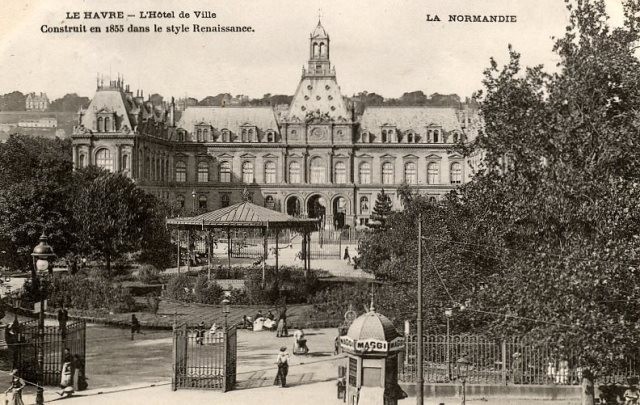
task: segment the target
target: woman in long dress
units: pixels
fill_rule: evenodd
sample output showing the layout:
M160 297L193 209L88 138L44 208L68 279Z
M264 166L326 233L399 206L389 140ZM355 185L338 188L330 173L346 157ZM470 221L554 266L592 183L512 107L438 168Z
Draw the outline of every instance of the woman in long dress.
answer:
M22 398L22 390L25 386L24 382L17 374L18 370L13 369L12 373L12 378L11 385L5 392L6 401L7 405L24 405Z
M70 396L74 392L73 385L73 371L72 364L69 360L63 364L61 373L61 377L60 386L62 390L59 394L61 396L66 394Z

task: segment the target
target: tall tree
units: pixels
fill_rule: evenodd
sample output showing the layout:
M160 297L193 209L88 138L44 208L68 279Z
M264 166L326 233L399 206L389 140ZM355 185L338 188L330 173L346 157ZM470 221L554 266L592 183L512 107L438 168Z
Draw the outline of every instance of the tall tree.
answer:
M372 212L371 219L372 221L369 226L374 229L384 230L385 229L387 217L392 213L392 206L393 208L391 197L382 189L380 193L378 193Z
M102 172L97 175L80 170L78 176L77 189L72 206L74 218L78 227L77 232L80 251L87 254L98 254L106 263L107 272L110 273L112 261L120 257L123 253L136 251L142 247L145 235L151 226L156 223L155 198L147 194L129 179L119 174Z
M26 111L26 96L22 92L18 91L14 91L0 96L0 111Z
M77 112L82 107L88 107L90 100L88 97L83 97L79 96L75 93L70 93L65 95L61 98L53 100L49 107L49 111L66 112Z

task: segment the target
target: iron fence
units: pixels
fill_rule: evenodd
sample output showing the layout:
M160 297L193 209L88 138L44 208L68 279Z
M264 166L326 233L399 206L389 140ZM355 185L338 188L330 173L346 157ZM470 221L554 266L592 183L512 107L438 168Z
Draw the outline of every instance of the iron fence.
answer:
M225 391L232 389L236 381L236 330L235 325L211 334L209 330L200 330L196 328L189 328L185 323L173 329L173 349L174 361L172 385L173 390L180 389L209 389Z
M461 374L465 374L467 382L473 384L580 385L582 378L582 369L579 355L575 350L560 354L545 344L534 344L514 338L494 339L479 335L435 335L424 335L423 372L425 383L445 383L457 380ZM406 382L415 382L417 373L416 336L408 336L406 340L403 364L399 373L399 380ZM597 377L598 383L625 383L627 378L640 376L640 369L634 359L626 359L618 369ZM468 370L460 370L456 361L464 355L470 362Z
M74 365L84 370L85 364L86 342L86 324L82 321L68 323L64 331L58 326L45 326L42 343L43 351L43 384L52 386L59 384L63 361L64 349L68 348L72 356L77 356L79 363ZM13 368L18 369L21 377L31 381L37 381L37 346L39 341L38 336L38 320L33 320L21 324L16 341L7 342L12 356Z

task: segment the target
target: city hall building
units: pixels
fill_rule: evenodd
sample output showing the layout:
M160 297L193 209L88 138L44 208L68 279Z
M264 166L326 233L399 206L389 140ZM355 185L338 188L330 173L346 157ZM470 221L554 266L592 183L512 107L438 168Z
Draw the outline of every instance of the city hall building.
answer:
M462 183L469 181L472 169L470 162L452 149L456 141L475 138L478 125L477 116L469 108L427 107L367 107L362 115L356 115L354 105L342 96L330 58L330 38L319 21L309 38L309 58L290 105L285 107L189 106L178 112L174 102L163 108L144 100L142 92L134 92L119 78L106 84L98 78L97 90L88 108L79 112L79 120L73 135L73 159L76 168L95 165L130 177L149 192L185 207L185 213L216 209L241 201L244 195L256 203L291 215L322 218L326 228L363 225L368 221L377 195L383 189L391 195L396 208L402 208L396 190L404 182L435 200Z

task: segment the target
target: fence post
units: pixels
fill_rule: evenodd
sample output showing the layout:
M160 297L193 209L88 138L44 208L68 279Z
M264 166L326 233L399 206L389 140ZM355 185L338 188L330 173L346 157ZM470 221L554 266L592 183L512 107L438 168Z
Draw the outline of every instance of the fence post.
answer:
M506 342L504 338L502 338L501 341L501 372L502 384L506 385L507 383L507 359L506 346Z

